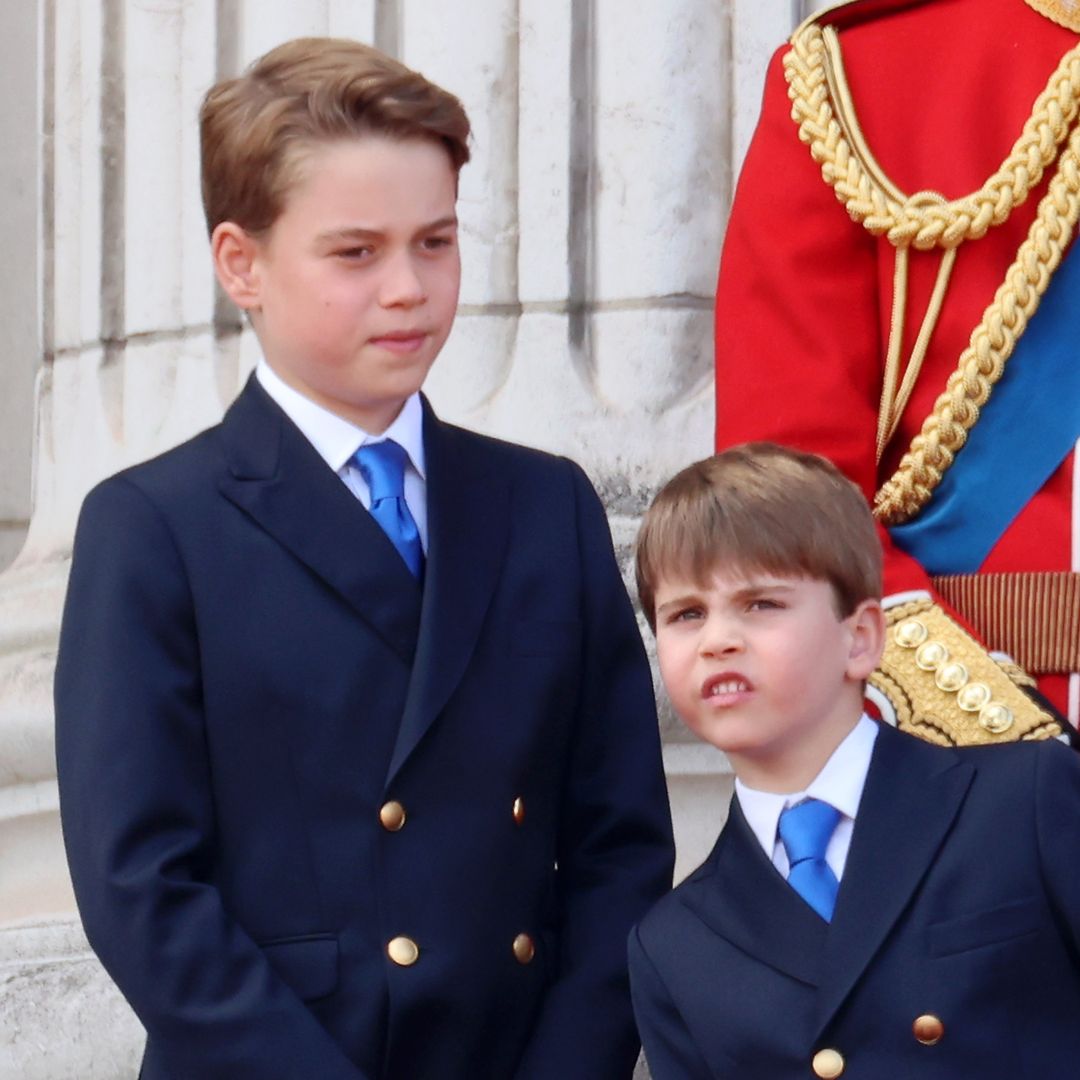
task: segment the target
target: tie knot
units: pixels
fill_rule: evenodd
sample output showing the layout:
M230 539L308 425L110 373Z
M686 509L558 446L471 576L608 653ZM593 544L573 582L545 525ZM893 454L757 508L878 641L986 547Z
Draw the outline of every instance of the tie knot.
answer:
M835 807L816 799L808 799L783 811L779 820L779 834L792 867L808 859L823 860L831 837L840 817L840 813Z
M369 488L373 505L387 498L402 498L404 493L404 473L407 456L405 450L393 440L387 439L382 441L361 446L354 456L356 464Z

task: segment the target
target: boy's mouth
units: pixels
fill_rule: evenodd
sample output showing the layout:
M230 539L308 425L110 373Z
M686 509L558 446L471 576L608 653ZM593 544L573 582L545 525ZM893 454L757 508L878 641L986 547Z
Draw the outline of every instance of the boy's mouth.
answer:
M409 331L398 331L380 335L371 339L371 344L398 353L407 353L419 349L427 339L427 333L422 330L411 330Z
M702 698L720 705L733 704L741 700L754 689L749 679L734 673L724 672L707 679L702 687Z

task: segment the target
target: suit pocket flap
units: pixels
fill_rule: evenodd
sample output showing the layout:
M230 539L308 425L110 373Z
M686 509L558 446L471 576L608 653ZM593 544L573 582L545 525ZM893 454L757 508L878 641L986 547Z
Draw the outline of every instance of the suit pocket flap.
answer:
M938 957L944 956L1003 942L1038 931L1044 918L1041 906L1035 900L1022 900L932 924L928 927L930 955Z
M338 982L338 943L336 937L329 934L279 940L262 944L263 952L276 974L304 1000L312 1000L326 996L335 990Z
M550 621L532 620L520 620L513 626L511 648L516 655L529 656L557 655L577 652L580 647L581 624L577 621L569 620Z

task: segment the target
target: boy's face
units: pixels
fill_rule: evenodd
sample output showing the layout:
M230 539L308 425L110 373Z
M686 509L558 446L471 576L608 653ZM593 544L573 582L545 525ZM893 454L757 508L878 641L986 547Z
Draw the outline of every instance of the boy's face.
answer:
M298 182L288 192L284 210L267 233L256 240L241 232L240 239L250 244L250 265L240 297L230 288L221 272L217 233L231 222L215 230L215 255L226 290L248 311L268 363L285 382L316 402L373 433L380 433L393 421L406 398L419 389L451 329L457 305L460 276L456 213L456 176L445 148L431 140L396 140L374 135L318 144L302 152Z
M734 574L717 571L705 589L686 579L662 579L656 590L656 639L661 675L676 711L692 732L727 753L739 777L750 786L764 790L799 791L811 781L861 714L862 684L878 663L884 629L879 603L867 600L846 620L837 617L832 586L823 581L758 573Z

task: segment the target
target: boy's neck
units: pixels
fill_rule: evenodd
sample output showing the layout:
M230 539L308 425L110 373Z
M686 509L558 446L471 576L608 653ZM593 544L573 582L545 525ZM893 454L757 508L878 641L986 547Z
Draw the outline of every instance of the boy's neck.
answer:
M826 729L814 731L810 738L793 745L786 746L783 751L775 754L761 753L750 755L728 752L728 758L737 779L748 788L763 792L786 795L806 791L822 771L834 753L855 728L863 714L861 699L859 705L852 710L848 710Z
M304 399L310 404L347 422L358 428L367 435L378 436L386 432L402 412L405 401L390 403L380 409L370 409L350 408L347 404L319 394L316 390L297 379L267 358L264 353L263 360L265 367L281 386Z

